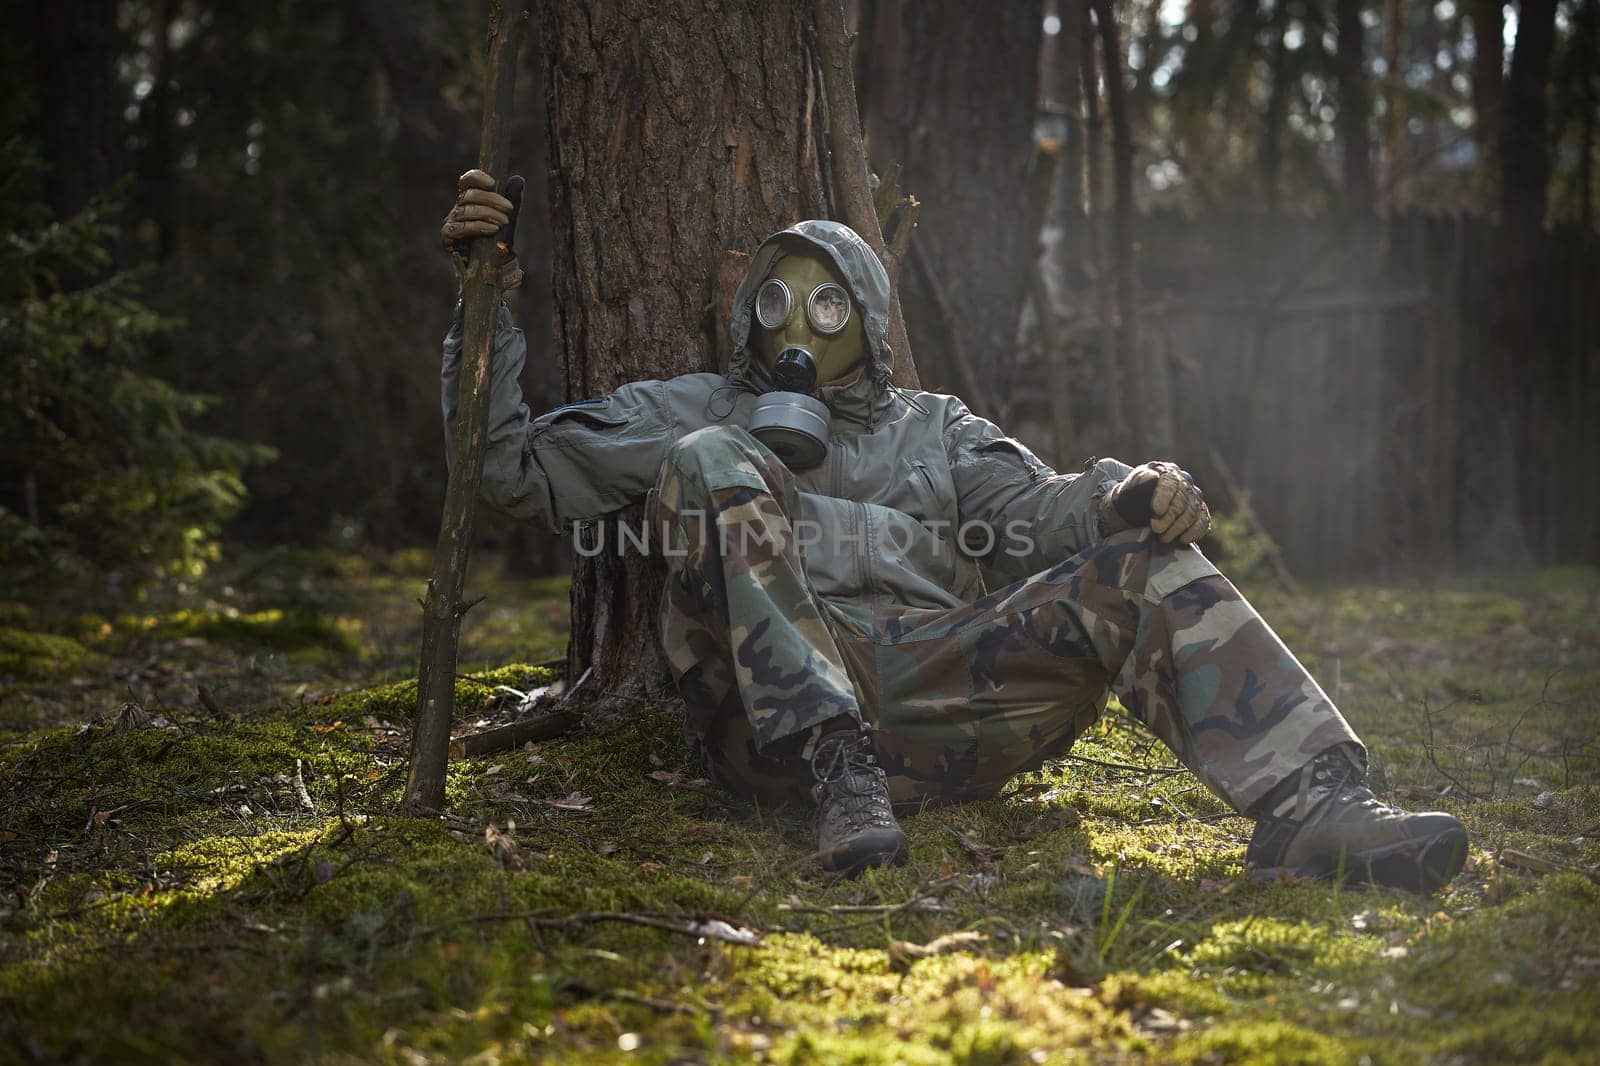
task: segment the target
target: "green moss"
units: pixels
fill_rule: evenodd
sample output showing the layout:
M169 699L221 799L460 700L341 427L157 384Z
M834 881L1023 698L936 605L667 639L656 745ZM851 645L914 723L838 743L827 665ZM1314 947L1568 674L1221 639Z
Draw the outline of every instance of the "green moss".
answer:
M1332 1038L1303 1028L1292 1023L1269 1021L1236 1026L1220 1027L1180 1041L1170 1051L1172 1061L1178 1063L1207 1063L1228 1062L1309 1064L1328 1063L1346 1063L1352 1060L1351 1050Z
M202 638L242 649L266 649L280 651L293 651L310 648L346 654L354 649L353 631L355 623L325 617L314 610L271 608L256 612L178 610L163 621L163 626L180 634Z
M0 677L7 676L20 680L41 681L58 678L77 669L85 657L86 651L82 644L71 638L49 633L12 628L0 627Z
M408 681L226 720L172 712L176 728L38 731L0 752L0 871L23 890L0 903L0 1045L42 1060L491 1061L1070 1062L1573 1061L1594 1047L1600 891L1583 875L1543 876L1492 863L1506 845L1576 866L1599 865L1600 778L1589 752L1600 656L1591 603L1600 585L1586 570L1522 587L1491 582L1427 587L1319 589L1303 600L1267 599L1266 610L1331 687L1336 668L1344 706L1409 802L1458 812L1480 846L1466 875L1438 897L1251 881L1239 869L1248 823L1233 816L1113 710L1074 751L1122 769L1068 759L1018 782L998 799L910 816L911 864L842 883L816 869L805 812L758 810L703 787L670 708L645 705L613 724L527 749L453 763L447 785L452 817L443 823L396 818L406 739L416 688ZM617 912L683 922L714 915L763 930L753 948L585 916ZM501 683L524 691L553 680L550 671L516 664L461 677L456 700L468 715ZM495 631L512 634L561 608L554 590ZM960 931L980 938L927 958L908 948ZM576 792L590 799L573 811L551 804ZM1433 722L1432 750L1419 698L1427 693ZM1436 761L1482 798L1449 786ZM364 570L336 580L392 581Z
M307 708L312 717L325 721L356 721L367 716L389 721L409 721L415 713L417 698L417 681L413 678L391 684L344 694L325 697ZM553 683L560 675L553 669L522 664L514 664L458 677L455 686L456 705L463 715L469 715L504 686L523 692Z

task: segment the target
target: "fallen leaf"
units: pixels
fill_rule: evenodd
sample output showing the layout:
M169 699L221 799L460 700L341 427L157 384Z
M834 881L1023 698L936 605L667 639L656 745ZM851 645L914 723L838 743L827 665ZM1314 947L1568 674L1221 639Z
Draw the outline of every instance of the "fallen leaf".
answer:
M1161 1008L1157 1007L1151 1009L1138 1020L1138 1027L1146 1032L1161 1033L1171 1033L1184 1031L1191 1027L1191 1023Z
M574 791L560 799L543 801L548 805L556 809L577 812L586 812L592 809L593 799L579 791Z
M711 789L713 784L709 779L699 778L690 778L680 771L654 770L648 776L652 779L666 784L672 787L700 790Z
M749 946L760 943L760 936L756 931L747 927L736 925L722 919L712 918L689 923L689 929L704 939L715 939L725 942Z
M1047 832L1079 826L1082 820L1081 814L1074 807L1059 807L1016 827L1013 834L1018 840L1027 840Z

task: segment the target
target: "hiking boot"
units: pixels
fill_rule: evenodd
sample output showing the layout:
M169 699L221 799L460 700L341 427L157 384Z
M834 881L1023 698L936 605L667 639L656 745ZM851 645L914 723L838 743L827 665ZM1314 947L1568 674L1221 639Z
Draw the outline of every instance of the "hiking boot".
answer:
M1275 877L1287 873L1298 877L1335 879L1394 887L1427 894L1435 891L1462 871L1467 851L1467 835L1459 820L1443 812L1410 813L1381 801L1361 783L1362 772L1337 748L1326 751L1279 785L1255 808L1263 812L1246 851L1246 865L1256 877Z
M823 868L853 875L870 866L901 865L908 859L908 841L892 812L885 771L876 765L870 738L856 731L836 731L823 736L817 743L811 765L817 781L812 794L818 805L819 854Z

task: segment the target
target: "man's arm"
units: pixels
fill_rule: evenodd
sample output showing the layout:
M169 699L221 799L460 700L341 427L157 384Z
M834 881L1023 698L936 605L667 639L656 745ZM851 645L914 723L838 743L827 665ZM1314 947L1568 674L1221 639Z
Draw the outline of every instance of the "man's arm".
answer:
M518 380L526 358L526 336L513 324L509 310L503 303L498 311L490 383L491 392L487 442L481 492L485 503L516 517L536 520L554 532L572 523L598 518L643 498L654 483L660 465L671 443L693 426L679 426L678 410L689 410L696 385L691 379L649 380L625 384L608 397L571 403L534 418L523 399ZM453 440L462 340L460 307L444 343L441 389L447 457Z
M489 380L490 400L481 495L486 503L513 516L538 520L553 532L572 522L594 519L641 499L651 486L666 449L679 433L672 403L694 388L681 382L643 381L624 386L608 397L566 405L535 418L523 400L518 380L527 356L525 335L514 325L508 306L502 301L497 309ZM491 175L472 169L458 179L457 197L440 230L442 248L455 260L458 276L464 268L465 242L474 237L497 237L503 261L498 266L498 285L503 292L517 288L523 279L513 248L523 180L513 176L503 197ZM441 391L447 461L452 459L463 341L463 307L458 299L453 323L444 340Z
M1080 473L1061 475L1047 466L1018 441L1004 434L994 423L974 415L961 403L952 404L943 433L955 482L962 523L978 521L993 528L996 547L986 562L1008 576L1020 579L1067 559L1102 539L1107 531L1100 523L1101 499L1130 472L1130 466L1114 459L1099 459Z

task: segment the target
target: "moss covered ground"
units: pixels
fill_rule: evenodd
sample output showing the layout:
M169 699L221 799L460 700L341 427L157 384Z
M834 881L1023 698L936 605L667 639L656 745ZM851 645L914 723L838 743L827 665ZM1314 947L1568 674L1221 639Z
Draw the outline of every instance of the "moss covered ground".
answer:
M814 866L804 812L757 810L709 787L683 748L673 707L664 704L571 738L453 765L444 822L394 818L404 763L418 585L416 559L373 565L335 557L275 555L240 564L212 584L141 612L49 618L12 604L0 620L0 1061L285 1062L709 1061L982 1063L1150 1060L1188 1062L1593 1062L1600 1037L1600 574L1571 568L1522 577L1317 587L1291 598L1263 584L1249 589L1370 741L1379 790L1461 816L1474 835L1468 870L1438 896L1249 880L1240 869L1248 829L1115 708L1068 757L990 801L911 816L911 864L842 882ZM468 626L459 701L470 710L501 684L523 689L547 682L562 645L566 598L561 582L515 582L484 572L496 592Z

